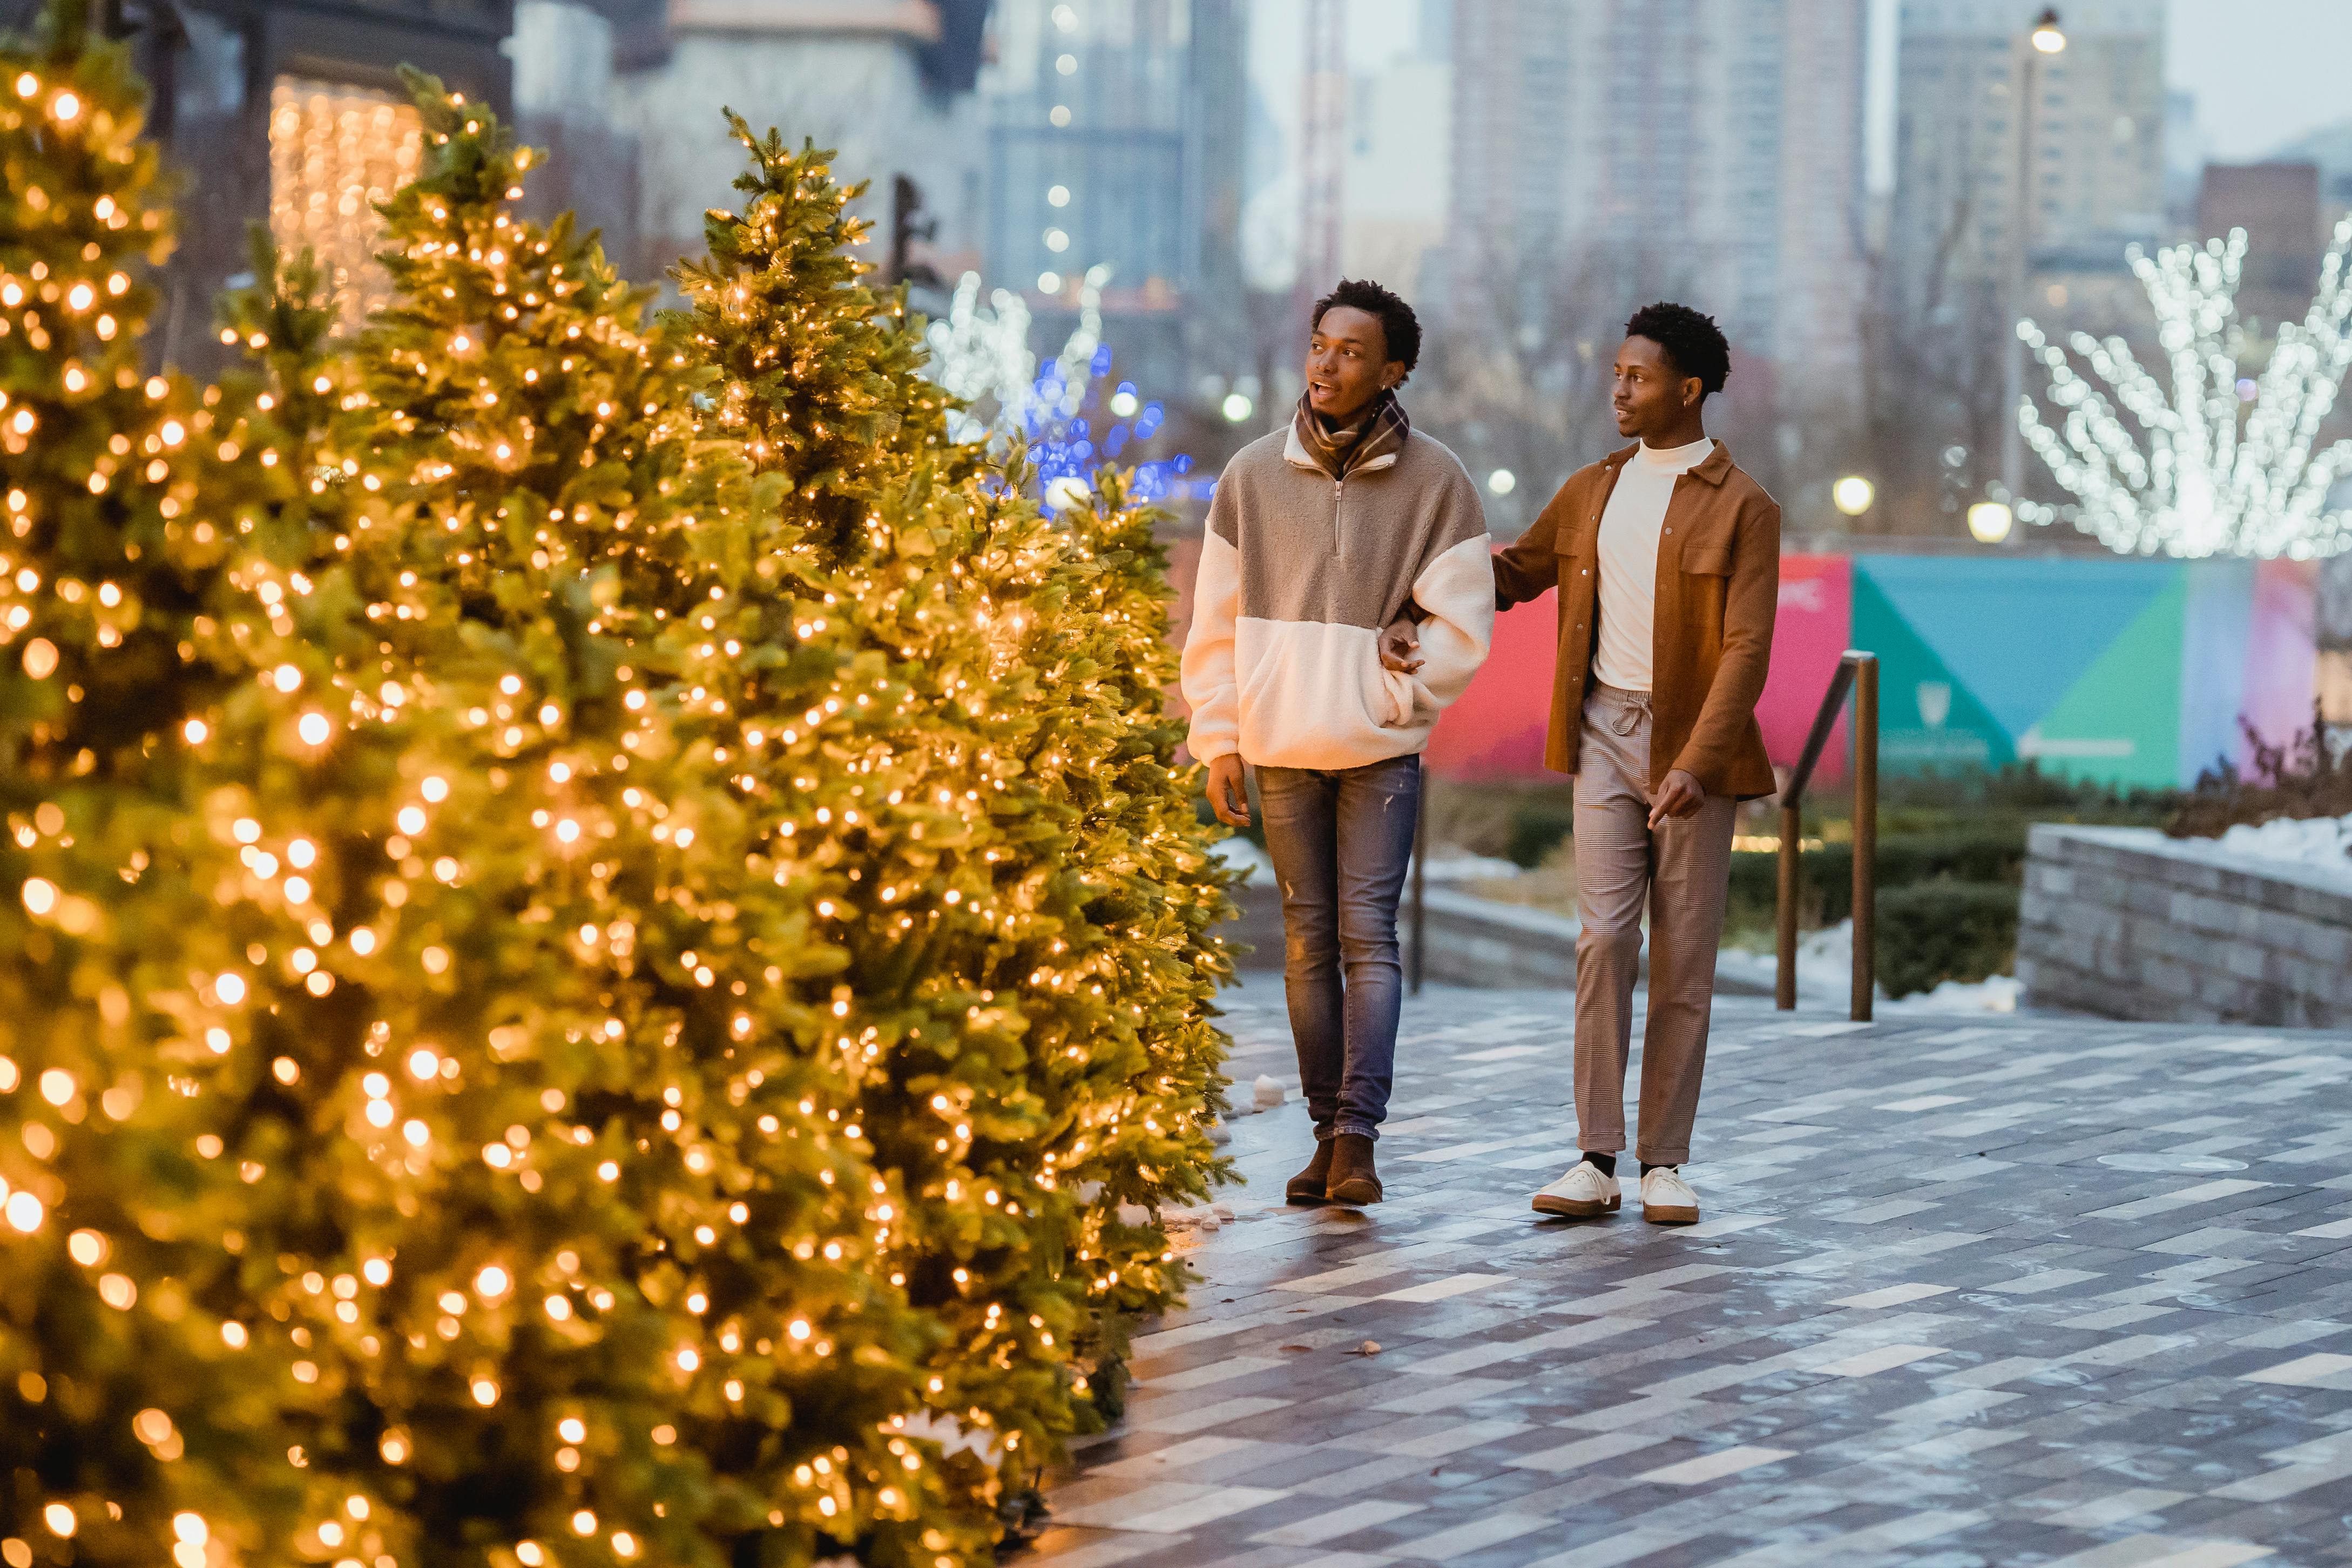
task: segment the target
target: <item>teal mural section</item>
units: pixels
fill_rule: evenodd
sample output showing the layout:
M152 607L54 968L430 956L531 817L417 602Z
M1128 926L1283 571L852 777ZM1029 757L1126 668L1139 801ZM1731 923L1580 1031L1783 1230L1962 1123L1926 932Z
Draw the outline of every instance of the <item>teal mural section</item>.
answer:
M2190 566L2179 562L1865 557L1855 560L1853 632L1855 645L1881 653L1883 758L1886 767L1899 772L2032 760L2046 771L2127 786L2167 786L2180 782L2187 729L2202 746L2212 726L2201 714L2193 727L2183 716L2191 597L2208 635L2229 621L2229 608L2215 599L2234 584L2218 581L2192 597ZM2223 683L2200 673L2200 693Z
M1898 610L1882 588L1873 562L1856 561L1852 591L1852 646L1877 654L1880 661L1882 767L1900 771L2000 766L2015 759L2012 739L1984 702L1914 624Z
M2240 716L2247 711L2249 651L2253 643L2257 564L2249 559L2194 562L2189 568L2182 639L2179 656L2182 690L2177 781L2190 783L2203 771L2239 755L2242 740Z
M2284 743L2313 721L2316 570L2311 563L2016 556L1990 552L1981 557L1792 554L1782 557L1771 674L1757 710L1775 764L1794 764L1844 648L1869 649L1881 658L1881 762L1890 773L1994 768L2024 759L2054 773L2125 786L2186 786L2219 760L2247 766L2253 735ZM1541 776L1559 611L1549 595L1498 618L1493 656L1467 695L1445 715L1428 756L1445 777ZM1843 776L1844 731L1837 750L1822 762L1824 784Z
M2126 786L2168 787L2178 782L2182 680L2181 654L2189 586L2187 569L2175 567L2166 584L2017 742L2020 756L2039 760L2042 769Z

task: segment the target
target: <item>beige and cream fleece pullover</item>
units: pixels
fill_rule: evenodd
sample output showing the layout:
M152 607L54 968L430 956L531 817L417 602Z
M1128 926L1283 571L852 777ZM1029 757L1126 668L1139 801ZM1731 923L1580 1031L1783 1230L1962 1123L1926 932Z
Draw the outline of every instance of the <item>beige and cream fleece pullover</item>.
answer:
M1189 749L1202 762L1236 752L1251 764L1334 771L1422 752L1439 714L1465 689L1489 651L1496 602L1488 540L1477 490L1455 456L1437 440L1412 430L1400 449L1370 459L1336 481L1318 467L1292 427L1248 445L1223 469L1211 507L1181 667L1181 690L1192 710ZM1422 669L1411 675L1383 669L1377 648L1381 630L1405 614L1409 603L1419 607Z

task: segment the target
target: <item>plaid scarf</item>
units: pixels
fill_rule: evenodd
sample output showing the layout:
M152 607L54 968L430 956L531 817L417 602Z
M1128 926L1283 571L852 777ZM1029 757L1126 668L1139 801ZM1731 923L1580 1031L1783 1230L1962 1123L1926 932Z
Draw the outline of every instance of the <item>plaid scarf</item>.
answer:
M1294 417L1294 428L1300 443L1322 471L1338 482L1378 457L1400 451L1410 431L1410 422L1393 391L1382 391L1351 426L1344 430L1326 431L1322 420L1312 411L1307 393L1302 392Z

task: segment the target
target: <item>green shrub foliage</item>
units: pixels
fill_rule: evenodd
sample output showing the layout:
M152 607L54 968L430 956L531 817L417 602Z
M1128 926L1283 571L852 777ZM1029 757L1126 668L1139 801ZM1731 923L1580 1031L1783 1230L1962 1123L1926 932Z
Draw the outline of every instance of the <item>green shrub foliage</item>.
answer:
M124 59L60 8L45 42L8 48L0 112L0 385L9 574L0 590L0 942L9 1032L0 1092L0 1541L40 1562L800 1564L826 1556L950 1568L992 1557L1004 1504L1116 1394L1124 1322L1178 1301L1183 1279L1152 1213L1220 1175L1201 1126L1220 1091L1223 884L1160 694L1171 676L1157 519L1104 473L1092 508L1049 519L976 449L952 446L902 302L863 287L856 224L823 153L751 136L743 211L712 216L710 258L680 272L689 309L661 320L572 225L520 216L530 162L488 113L418 79L425 166L385 207L394 302L347 343L306 260L269 257L224 315L251 369L214 388L138 373L146 284L171 231Z
M2013 962L2021 900L2015 887L1960 882L1930 882L1884 890L1877 899L1877 972L1880 984L1888 995L1897 997L1931 989L1946 981L1975 982L2009 971Z
M1978 829L1884 837L1878 841L1875 867L1882 890L1943 881L2017 886L2021 883L2027 828L2021 822ZM1834 924L1851 917L1853 856L1850 840L1805 848L1800 858L1801 921L1809 927ZM1737 850L1731 858L1730 897L1733 923L1770 928L1778 894L1778 852Z

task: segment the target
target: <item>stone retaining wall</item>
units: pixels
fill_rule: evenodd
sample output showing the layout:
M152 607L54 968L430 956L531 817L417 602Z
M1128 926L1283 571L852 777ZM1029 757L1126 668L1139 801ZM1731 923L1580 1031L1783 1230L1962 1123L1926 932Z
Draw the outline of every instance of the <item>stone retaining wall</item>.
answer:
M1426 889L1425 928L1428 948L1423 974L1426 982L1494 988L1575 989L1575 946L1580 926L1574 918L1532 908L1502 903L1459 891L1433 887ZM1411 962L1412 900L1409 887L1399 913L1400 931L1408 965Z
M2042 826L2031 829L2016 963L2027 1006L2063 1008L2130 1019L2330 1027L2352 1025L2352 871L2261 860L2225 852L2212 839L2170 839L2153 829Z
M1575 989L1575 945L1580 927L1574 917L1493 900L1450 889L1427 889L1425 979L1430 983L1490 988ZM1727 952L1717 970L1716 990L1718 994L1772 994L1769 963ZM1410 962L1411 897L1409 889L1399 917ZM1642 977L1646 981L1647 943L1640 959Z

